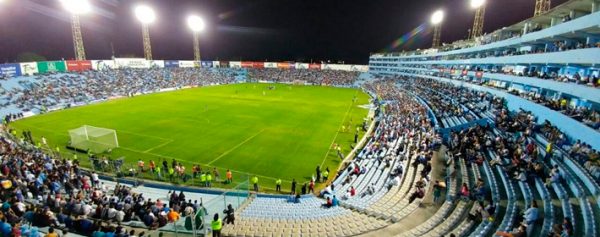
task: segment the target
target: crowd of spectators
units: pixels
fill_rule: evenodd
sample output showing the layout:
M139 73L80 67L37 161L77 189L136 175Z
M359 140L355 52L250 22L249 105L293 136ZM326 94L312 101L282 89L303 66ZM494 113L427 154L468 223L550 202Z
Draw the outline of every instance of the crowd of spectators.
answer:
M525 93L526 92L521 93L518 91L511 91L512 93L520 96L534 102L545 106L551 109L562 113L592 128L596 130L600 131L600 113L596 110L581 106L574 106L569 103L566 98L549 98L545 97L538 93L533 92Z
M427 110L415 98L401 90L395 83L393 79L379 79L362 84L364 89L378 96L377 103L379 107L376 112L378 130L369 137L365 146L355 159L348 163L346 167L348 174L339 185L349 189L341 191L341 200L347 200L357 196L361 198L369 197L377 192L388 190L395 186L399 186L406 168L404 162L410 156L415 156L415 162L411 165L424 167L415 184L415 190L411 198L411 202L424 197L427 186L431 179L430 174L432 170L431 161L433 157L433 151L441 145L441 138L434 130L431 122L427 115ZM375 167L390 168L389 175L385 177L385 183L382 190L377 190L374 184L364 185L363 189L357 191L353 185L362 176L375 172L364 165L359 165L364 159L377 163ZM340 193L332 183L321 191L320 196L329 197L334 196L329 200L336 200L335 193ZM398 139L402 139L403 145L399 145L396 151L393 146ZM404 148L412 147L411 154L404 154ZM398 162L393 161L398 158Z
M261 69L248 69L248 76L250 80L263 81L268 81L282 83L306 83L316 85L353 86L358 78L359 72L335 70L328 70L296 69L280 69L265 68Z
M37 237L39 232L38 228L49 227L49 233L63 232L63 237L68 231L88 236L144 236L143 232L136 234L135 228L124 227L130 222L144 223L144 229L149 230L157 229L177 220L182 216L190 215L203 207L196 201L186 200L184 192L169 192L167 204L160 199L154 200L145 197L143 193L136 193L128 186L117 184L113 189L101 182L96 173L82 170L77 159L56 158L43 153L26 140L16 141L12 134L2 128L2 134L0 138L1 176L0 200L3 204L0 210L0 230L4 236L28 236Z
M414 189L409 198L409 203L423 198L431 180L431 172L433 168L431 161L434 156L434 152L441 144L441 138L438 133L434 130L433 124L429 117L425 106L418 101L411 95L405 92L407 85L398 85L396 79L385 79L364 85L367 89L377 94L385 103L385 116L380 125L383 131L378 138L374 136L375 141L372 147L365 147L368 153L380 151L378 148L385 147L386 150L390 148L391 142L403 135L406 141L413 141L406 144L413 147L412 153L399 157L400 161L403 161L409 157L415 155L412 164L415 168L422 166L423 168L415 182ZM395 167L392 167L387 185L388 191L391 187L400 185L401 178L405 171L404 162L397 162ZM402 147L391 155L397 155L402 153ZM384 159L379 162L387 162L389 168L391 159Z
M592 107L578 106L572 105L568 99L564 97L548 97L534 91L522 91L514 89L507 90L505 84L498 84L493 81L489 81L478 79L473 79L473 82L482 85L493 87L497 89L503 89L513 94L529 100L542 105L551 109L562 113L596 130L600 131L600 112ZM599 83L588 84L586 85L595 86L600 85L600 80L594 76L588 76L585 78L591 78ZM403 72L420 74L422 72L412 69L404 69ZM429 81L432 79L418 79L421 81ZM581 78L577 72L574 78ZM446 77L442 75L434 73L429 74ZM572 78L570 77L562 76L559 78ZM472 68L473 71L480 70L476 68ZM578 82L582 80L576 80L573 82ZM430 86L425 86L426 88Z
M555 146L569 151L569 156L583 164L593 177L600 178L600 164L598 160L600 154L588 145L578 141L571 145L565 135L547 121L538 124L535 117L530 112L522 111L510 114L504 105L496 103L495 120L496 128L478 126L465 130L453 133L449 145L453 154L460 159L465 159L467 164L481 166L486 159L486 153L490 152L497 155L487 158L491 166L500 166L509 177L519 182L527 183L530 187L535 187L535 179L541 179L548 185L554 182L559 182L563 179L557 166L552 166L547 160ZM534 201L531 206L524 209L523 215L517 216L519 224L515 226L515 230L507 232L498 232L499 235L510 234L525 234L529 236L540 219L536 202ZM466 188L467 195L477 197L480 206L484 208L486 200L490 200L488 205L492 204L487 188L479 189L475 186L470 190ZM565 217L565 223L558 224L554 227L552 236L573 236L574 231L569 219L571 217ZM539 134L547 139L550 143L545 147L539 146L535 141L534 134ZM493 213L479 213L484 217L493 215Z
M515 66L506 66L502 65L489 68L482 68L477 66L461 65L453 66L448 68L444 67L418 64L403 64L400 68L400 72L411 73L423 73L424 70L429 75L439 75L439 73L433 73L442 70L455 70L459 73L466 69L469 72L474 72L495 73L515 76L528 77L533 77L546 80L552 80L567 83L571 83L593 87L600 87L600 79L596 74L590 73L586 75L582 75L578 72L570 73L560 73L556 70L548 71L548 72L540 70L540 67L525 67L520 70L515 70Z
M539 125L539 133L553 145L567 152L569 156L576 160L580 164L600 183L600 152L593 148L588 144L579 140L571 141L564 133L547 121L545 121Z
M35 76L34 82L21 82L21 87L16 87L5 92L6 97L10 99L9 103L14 104L23 111L28 111L34 108L42 109L62 105L66 106L83 104L95 101L119 97L132 96L136 94L152 93L167 88L177 88L231 83L235 81L235 71L198 68L166 68L162 69L154 68L152 69L123 69L92 71L86 71L79 73L49 74Z
M495 98L489 94L466 88L453 86L452 84L424 78L418 79L406 77L402 77L401 80L405 86L405 89L415 94L424 99L438 119L455 116L463 118L468 122L483 118L486 112L491 109Z
M0 104L1 109L13 104L20 110L24 112L31 111L36 109L42 111L56 107L67 107L85 104L96 101L156 92L162 89L190 87L233 83L243 76L247 75L248 79L256 81L260 80L287 83L299 82L320 85L353 86L358 78L358 72L327 70L259 69L249 69L247 74L238 69L177 68L152 68L148 69L126 69L104 70L97 71L93 70L75 73L44 74L35 76L33 81L19 80L19 86L8 90L3 89L1 94L7 99Z
M486 101L486 108L492 113L496 128L485 126L476 126L463 130L453 131L447 144L451 154L457 159L464 159L467 166L481 166L487 160L491 166L499 166L511 178L518 182L526 183L531 187L535 187L535 179L540 179L549 184L563 180L557 167L550 164L547 160L555 146L567 152L567 156L579 162L595 179L600 180L600 153L587 144L578 140L574 142L570 141L568 137L547 121L539 123L530 112L524 111L513 113L509 112L502 99L491 96L491 94L471 91L467 89L455 87L449 84L428 79L411 79L401 78L410 84L411 91L424 98L435 113L446 113L442 108L450 108L449 100L471 95L472 101ZM479 208L475 208L471 215L474 219L485 220L493 216L495 210L490 191L483 179L479 179L473 186L468 186L465 182L458 195L467 200L474 200ZM497 234L530 234L540 219L537 208L537 203L532 202L530 207L525 208L519 217L514 231L501 232ZM568 216L563 224L557 224L553 230L556 236L573 236L574 231ZM542 135L549 143L546 147L540 146L536 141L535 134ZM437 93L450 96L447 100L438 99L430 94ZM496 155L490 157L489 152Z
M578 72L572 73L558 73L558 71L550 71L548 72L539 70L539 68L535 69L534 68L526 67L519 71L515 71L513 67L508 67L498 66L492 68L487 71L483 70L479 67L471 67L469 70L473 72L477 71L481 71L493 73L499 73L507 75L533 77L546 80L552 80L560 82L571 83L593 87L600 87L600 78L595 74L590 73L586 75L582 75ZM462 66L458 68L465 68Z

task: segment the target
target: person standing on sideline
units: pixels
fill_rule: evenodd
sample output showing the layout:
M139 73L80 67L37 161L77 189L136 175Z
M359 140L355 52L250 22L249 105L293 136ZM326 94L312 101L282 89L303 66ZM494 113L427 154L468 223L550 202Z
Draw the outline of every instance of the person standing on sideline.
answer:
M154 161L152 160L150 160L149 167L151 172L154 173L155 173L156 169L155 171L156 166Z
M296 187L297 183L295 179L292 180L291 188L291 192L289 193L294 194L295 194L296 190Z
M317 166L316 169L316 179L317 181L321 180L321 170L320 166Z
M277 179L275 182L276 186L276 192L281 192L281 184L282 180L281 179Z
M192 168L192 177L194 180L197 176L198 172L198 165L193 165Z
M338 144L336 144L336 149L335 147L337 154L342 161L344 159L343 155L341 151L341 146Z
M142 174L144 171L144 161L143 161L140 159L139 159L137 164L138 164L139 169Z
M212 236L215 237L221 237L222 221L219 217L218 213L215 213L213 220L211 223L212 232Z
M162 163L163 167L163 170L168 171L168 162L167 161L163 159Z
M209 173L211 172L207 172L206 177L206 186L208 187L212 187L212 179L213 179L211 174Z
M201 173L200 178L200 180L201 186L206 187L206 182L207 178L205 173Z
M355 132L354 137L354 143L357 143L358 141L358 132L359 131Z
M161 167L159 166L157 167L156 168L156 177L158 180L162 180Z
M256 175L251 179L253 186L255 192L258 192L259 189L258 184L258 178Z
M226 180L227 178L226 183L230 184L228 183L232 183L232 172L228 169L226 172Z
M328 168L323 172L322 177L322 182L325 182L323 183L327 182L329 174L329 168Z
M213 174L215 182L219 182L220 180L220 174L216 167L214 167L213 170Z

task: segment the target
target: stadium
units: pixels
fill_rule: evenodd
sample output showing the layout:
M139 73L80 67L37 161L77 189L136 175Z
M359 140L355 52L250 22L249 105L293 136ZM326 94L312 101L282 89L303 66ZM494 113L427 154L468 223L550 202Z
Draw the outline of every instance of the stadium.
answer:
M233 9L207 18L197 14L183 15L190 46L168 41L172 33L173 23L159 24L159 18L174 19L173 9L217 8L207 1L47 0L0 0L0 21L35 14L18 26L0 22L0 56L7 59L0 66L0 114L3 120L0 131L0 236L124 236L438 236L491 236L546 237L600 236L600 3L596 0L521 0L531 7L523 19L515 9L515 22L491 30L486 24L498 25L497 0L422 1L435 7L425 22L405 20L416 27L383 50L362 55L356 61L329 44L315 45L312 33L327 38L349 27L338 25L330 29L306 30L302 24L288 31L225 25L254 11L279 16L297 10L301 20L321 19L317 10L299 7L306 3L288 3L294 7L264 7L272 3L232 4ZM92 45L107 39L96 37L110 27L124 27L133 17L138 34L127 36L116 29L117 51L128 50L132 36L143 58L129 53L116 56L112 40L109 48ZM50 32L33 26L44 23L33 19L44 19L70 25L67 41L54 41ZM466 37L443 36L470 26L453 26L466 11L472 27ZM230 35L253 35L244 44L227 49L228 39L218 38L223 31ZM286 42L280 45L267 40L268 47L248 46L265 35ZM311 51L288 39L304 35ZM256 56L244 61L235 47L242 47ZM335 60L310 60L321 49ZM363 14L380 16L365 2ZM421 3L407 3L401 6L415 12ZM111 26L102 18L119 19L120 26ZM306 54L293 61L288 50ZM41 31L31 35L19 29L30 27ZM15 54L22 48L29 49L37 55ZM193 53L193 59L179 53L180 48ZM36 40L45 40L49 46L33 45ZM289 14L289 23L296 25L294 14ZM69 46L65 54L58 46Z

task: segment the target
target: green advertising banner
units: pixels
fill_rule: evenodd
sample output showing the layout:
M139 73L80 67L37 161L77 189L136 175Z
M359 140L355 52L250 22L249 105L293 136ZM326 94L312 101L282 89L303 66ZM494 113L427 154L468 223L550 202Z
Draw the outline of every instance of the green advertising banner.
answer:
M67 70L66 65L64 61L47 61L45 62L37 62L38 69L39 73L56 72L66 72Z

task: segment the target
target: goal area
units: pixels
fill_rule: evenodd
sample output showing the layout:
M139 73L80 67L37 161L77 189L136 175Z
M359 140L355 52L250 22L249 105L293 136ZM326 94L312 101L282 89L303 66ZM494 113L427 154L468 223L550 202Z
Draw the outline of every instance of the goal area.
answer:
M119 147L118 142L116 131L111 129L89 126L88 124L83 126L75 129L69 130L70 139L70 143L72 147L83 150L89 151L93 153L101 153L111 149Z

